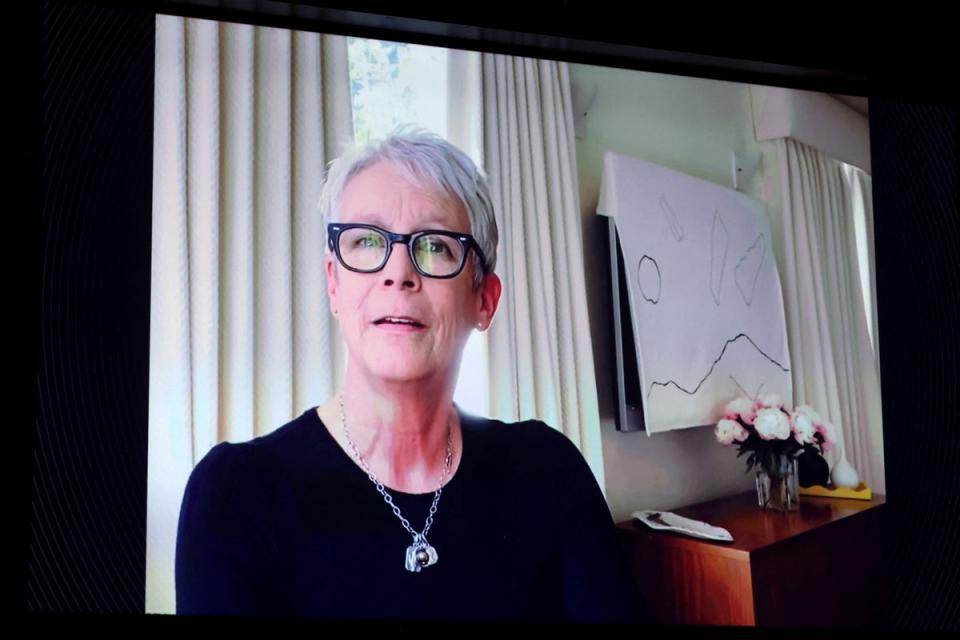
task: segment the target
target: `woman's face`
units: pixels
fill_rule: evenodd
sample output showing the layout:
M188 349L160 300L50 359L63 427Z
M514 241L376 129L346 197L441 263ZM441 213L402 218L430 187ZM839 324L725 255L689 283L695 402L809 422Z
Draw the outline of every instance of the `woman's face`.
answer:
M461 352L472 328L487 328L492 318L500 295L500 282L496 275L488 274L479 288L473 286L475 262L471 254L460 274L450 279L436 279L420 275L410 260L406 245L396 243L384 268L376 273L355 273L344 268L331 253L326 258L327 283L331 308L337 316L349 353L350 367L383 382L437 381L451 384L455 381ZM412 182L386 162L380 161L356 174L346 185L333 216L335 221L345 223L359 222L372 224L390 231L407 234L426 229L443 229L459 232L472 233L466 212L461 204L442 193L424 188ZM416 324L391 322L396 318L411 320Z

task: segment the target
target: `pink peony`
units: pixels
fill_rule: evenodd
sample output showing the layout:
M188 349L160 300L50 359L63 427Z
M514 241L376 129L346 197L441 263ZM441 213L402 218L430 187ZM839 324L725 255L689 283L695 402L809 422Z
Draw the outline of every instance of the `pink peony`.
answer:
M816 427L808 415L797 411L792 415L790 420L795 440L801 445L814 443L814 436L816 432Z
M752 424L755 416L754 406L752 401L745 397L741 397L729 402L726 406L724 412L727 419L735 420L738 417L742 418L747 424Z
M832 423L828 422L824 422L821 424L816 426L816 431L820 433L823 437L822 449L824 453L828 452L835 446L837 439L837 434L836 429Z
M778 408L761 408L757 413L754 426L759 436L764 440L785 439L789 437L791 432L790 423L786 415Z

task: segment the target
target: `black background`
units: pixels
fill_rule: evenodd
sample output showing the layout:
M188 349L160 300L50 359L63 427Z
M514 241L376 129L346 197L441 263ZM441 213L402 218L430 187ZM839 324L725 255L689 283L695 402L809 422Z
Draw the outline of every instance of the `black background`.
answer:
M29 341L29 381L9 394L33 398L34 417L16 421L16 530L22 553L15 573L19 610L35 620L49 620L52 613L112 614L111 620L161 622L161 617L123 616L142 612L144 600L152 162L154 10L450 46L466 45L518 54L869 96L887 500L885 538L889 599L884 627L909 630L960 629L960 506L957 459L960 452L958 314L957 104L952 94L945 20L932 15L928 25L900 15L885 21L800 17L788 31L767 15L727 16L729 27L702 34L680 18L631 13L595 2L559 2L546 14L505 12L494 3L466 9L403 4L403 17L370 16L361 11L398 12L381 3L324 3L324 11L303 3L221 3L215 10L198 3L159 3L134 9L117 3L48 2L17 16L14 31L25 40L22 59L14 60L21 118L14 190L22 203L12 214L25 228L7 239L10 275L33 314L15 314L24 324L11 350ZM828 585L800 606L815 606L818 598L842 597L837 585ZM404 36L391 29L418 29Z

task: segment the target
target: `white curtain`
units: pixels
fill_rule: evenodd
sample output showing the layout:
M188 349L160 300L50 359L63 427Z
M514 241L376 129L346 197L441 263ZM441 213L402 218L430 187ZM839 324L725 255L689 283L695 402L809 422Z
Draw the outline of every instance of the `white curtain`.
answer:
M483 155L497 213L500 238L497 269L504 285L498 316L491 325L488 341L492 417L504 420L540 419L563 432L577 445L595 474L601 489L605 490L599 416L587 303L570 81L567 63L482 53Z
M879 369L867 319L873 312L874 291L865 298L861 268L857 248L856 215L859 208L872 238L872 209L869 197L869 178L815 149L789 138L780 138L776 143L783 185L783 207L785 242L786 284L784 292L793 373L795 403L809 403L839 427L847 459L874 492L885 493ZM873 324L874 337L878 328Z
M843 167L845 180L850 190L854 207L854 221L861 286L864 296L864 305L867 315L868 329L877 363L879 363L879 346L877 324L875 251L872 197L872 178L868 173L854 166L847 164Z
M181 499L190 470L214 445L222 441L240 441L268 433L329 396L342 375L343 350L327 308L323 270L325 232L315 208L324 167L352 137L349 76L345 38L167 16L158 16L156 38L155 114L151 300L146 612L167 613L175 610L174 567L176 532Z

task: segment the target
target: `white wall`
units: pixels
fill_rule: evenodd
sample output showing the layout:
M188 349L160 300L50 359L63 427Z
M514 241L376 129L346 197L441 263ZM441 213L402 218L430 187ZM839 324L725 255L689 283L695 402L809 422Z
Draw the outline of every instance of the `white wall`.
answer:
M629 519L631 511L642 508L672 509L753 488L753 475L745 473L745 463L733 447L724 447L715 441L712 428L700 427L656 434L616 432L615 423L615 366L610 308L610 287L605 246L606 219L595 215L600 183L603 152L611 151L640 158L731 188L731 151L764 151L763 165L746 193L767 202L777 266L783 274L781 209L772 144L754 141L750 91L747 85L574 64L570 66L574 90L590 95L596 85L596 98L578 126L577 154L587 279L597 285L589 287L588 296L600 409L607 496L616 521Z

